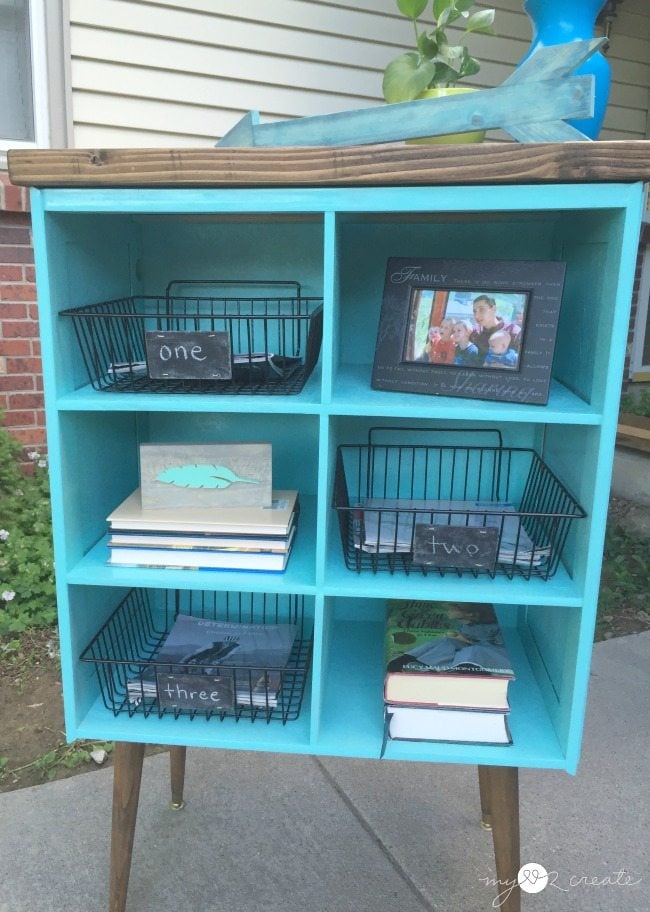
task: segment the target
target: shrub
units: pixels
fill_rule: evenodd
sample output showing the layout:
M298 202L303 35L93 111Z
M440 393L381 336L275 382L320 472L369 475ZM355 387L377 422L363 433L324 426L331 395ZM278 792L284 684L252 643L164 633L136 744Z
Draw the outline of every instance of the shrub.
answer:
M56 605L52 543L49 483L46 460L36 451L29 453L34 470L32 475L25 475L20 466L21 447L9 434L4 427L0 426L0 635L24 630L29 627L48 625L54 622L56 617Z

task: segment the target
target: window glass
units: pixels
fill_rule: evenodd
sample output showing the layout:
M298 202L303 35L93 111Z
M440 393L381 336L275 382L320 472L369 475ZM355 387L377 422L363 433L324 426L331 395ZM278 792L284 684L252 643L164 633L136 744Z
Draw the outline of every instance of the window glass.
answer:
M0 140L12 140L33 142L35 138L29 17L29 0L0 0L0 103Z

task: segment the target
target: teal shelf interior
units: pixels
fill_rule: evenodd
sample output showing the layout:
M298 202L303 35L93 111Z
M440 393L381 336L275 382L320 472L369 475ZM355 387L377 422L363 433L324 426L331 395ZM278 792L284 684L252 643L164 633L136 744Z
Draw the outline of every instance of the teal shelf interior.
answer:
M197 717L193 719L186 717L173 718L152 716L146 718L123 715L114 716L112 712L106 709L100 697L96 700L74 729L76 738L127 741L172 745L296 753L312 753L310 739L310 721L311 715L309 697L307 693L298 719L286 723L274 722L226 719L222 721Z
M246 402L242 402L243 396L206 394L167 394L97 391L88 383L59 397L56 407L62 411L156 411L187 412L189 397L192 412L208 412L239 413L243 411L289 415L298 414L318 414L321 401L321 370L318 364L301 391L294 395L284 397L261 394L246 398Z
M72 585L109 586L143 586L161 588L202 588L206 590L226 589L280 592L314 593L316 589L316 556L315 537L311 531L315 526L316 501L314 497L301 497L301 510L292 550L286 569L280 572L211 570L193 570L116 566L107 564L108 551L107 536L103 535L69 571L66 578L67 582Z
M373 390L369 385L372 372L372 364L346 364L340 365L331 402L327 407L332 415L350 415L371 414L378 417L398 417L435 420L454 420L459 414L459 398ZM542 421L548 423L598 425L603 415L558 381L552 381L548 404L544 406L512 403L471 400L462 400L463 419L480 423L495 422L506 422L510 423Z

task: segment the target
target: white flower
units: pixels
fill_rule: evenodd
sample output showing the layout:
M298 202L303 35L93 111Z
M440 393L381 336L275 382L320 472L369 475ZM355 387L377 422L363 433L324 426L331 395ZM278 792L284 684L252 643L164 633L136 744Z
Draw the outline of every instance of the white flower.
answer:
M27 454L28 458L33 461L39 459L41 454L37 451L33 450L34 451L29 451Z
M42 468L46 467L47 465L47 460L45 459L39 459L37 465Z
M7 530L3 529L0 529L0 541L5 541L9 538L9 534L10 534Z
M13 600L16 594L14 591L6 590L1 593L0 597L6 602Z
M48 641L46 644L46 648L48 657L52 659L58 657L58 649L56 644L52 641Z

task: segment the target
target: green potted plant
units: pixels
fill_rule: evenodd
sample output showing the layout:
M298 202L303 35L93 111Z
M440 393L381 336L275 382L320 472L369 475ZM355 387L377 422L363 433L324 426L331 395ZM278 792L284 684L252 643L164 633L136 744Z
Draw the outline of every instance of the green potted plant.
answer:
M475 0L432 0L433 28L418 29L418 21L429 5L429 0L395 0L400 12L413 22L416 49L402 54L390 62L385 69L383 80L383 92L385 100L390 103L409 101L419 98L438 97L459 92L474 91L472 87L458 87L457 82L480 71L480 63L469 52L464 42L470 33L482 33L493 34L494 9L480 9L470 14ZM468 133L453 136L435 137L429 141L453 142L458 141L481 141L483 133ZM459 43L452 43L447 34L448 27L455 23L463 28L455 39Z
M433 28L427 31L418 29L418 20L429 4L429 0L396 0L399 11L413 22L416 50L404 53L389 63L384 71L383 90L385 100L390 103L413 100L429 89L454 87L462 79L480 72L480 63L469 52L463 41L471 33L492 33L495 9L481 9L469 14L475 0L432 0ZM464 29L457 40L461 43L451 44L447 34L447 27L463 19Z

